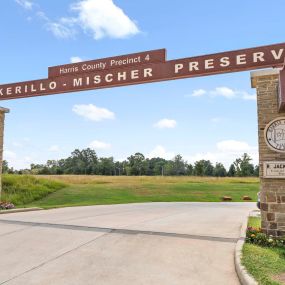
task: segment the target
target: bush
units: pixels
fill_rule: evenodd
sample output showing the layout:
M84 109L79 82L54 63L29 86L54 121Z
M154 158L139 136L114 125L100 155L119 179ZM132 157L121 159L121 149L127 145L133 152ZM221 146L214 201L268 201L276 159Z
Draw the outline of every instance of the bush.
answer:
M274 247L285 248L285 238L276 238L272 236L267 236L266 234L262 233L260 228L249 227L247 228L246 237L246 242L253 244L259 245L265 247Z
M6 210L15 208L14 204L7 202L0 202L0 210Z

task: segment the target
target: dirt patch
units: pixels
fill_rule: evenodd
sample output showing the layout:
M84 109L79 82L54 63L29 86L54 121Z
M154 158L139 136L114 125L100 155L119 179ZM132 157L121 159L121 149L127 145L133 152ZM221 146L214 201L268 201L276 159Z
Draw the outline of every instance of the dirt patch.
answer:
M285 272L283 273L282 273L278 275L274 276L274 280L275 280L281 283L281 284L285 284Z

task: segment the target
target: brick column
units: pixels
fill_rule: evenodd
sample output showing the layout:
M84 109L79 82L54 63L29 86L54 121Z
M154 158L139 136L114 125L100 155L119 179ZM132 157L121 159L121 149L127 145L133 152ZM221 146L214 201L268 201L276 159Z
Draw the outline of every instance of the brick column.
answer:
M285 161L285 153L277 152L269 148L266 142L264 132L266 125L278 117L285 116L285 113L278 113L278 99L279 77L279 70L265 70L251 73L252 88L256 88L257 94L258 122L259 157L260 175L261 207L262 231L268 235L279 236L285 236L285 179L272 179L264 178L264 174L263 163L266 161Z
M5 113L9 113L9 109L4 108L0 107L0 202L1 200L2 182L2 170L3 152L4 134L4 129Z

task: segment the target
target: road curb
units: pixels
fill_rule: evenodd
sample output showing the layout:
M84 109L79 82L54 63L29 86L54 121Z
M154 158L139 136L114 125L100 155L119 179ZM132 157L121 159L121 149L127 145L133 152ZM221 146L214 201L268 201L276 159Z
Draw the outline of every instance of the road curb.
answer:
M236 245L235 250L235 257L234 255L235 263L235 269L241 284L244 285L258 285L258 284L254 278L250 275L242 264L241 262L242 252L243 246L245 242L247 225L248 221L248 218L244 221L241 227L240 237Z
M43 210L42 208L34 207L32 208L22 208L14 209L6 210L2 210L0 211L0 215L3 214L9 214L14 213L27 212L36 211Z

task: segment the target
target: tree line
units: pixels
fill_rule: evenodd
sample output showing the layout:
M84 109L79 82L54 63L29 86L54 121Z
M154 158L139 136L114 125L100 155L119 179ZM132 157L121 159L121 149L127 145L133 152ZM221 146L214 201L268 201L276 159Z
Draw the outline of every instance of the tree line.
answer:
M133 176L187 176L197 176L234 177L259 176L259 167L255 166L251 163L252 159L246 152L241 157L236 159L227 170L222 163L213 164L208 160L200 160L192 164L187 163L181 155L177 155L171 160L167 160L159 157L155 158L146 158L143 154L138 152L130 156L124 161L115 161L113 157L103 157L99 158L93 149L88 148L83 150L75 149L68 158L56 160L49 160L44 164L31 164L30 169L15 170L8 165L7 161L3 161L2 173L56 175L68 174L81 175L103 175L114 176L118 175Z

